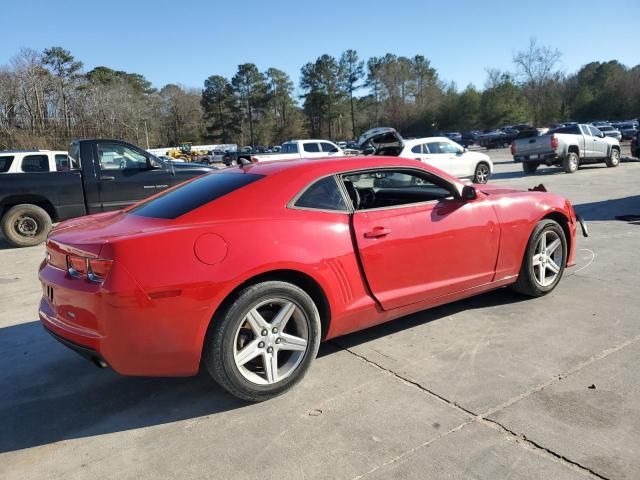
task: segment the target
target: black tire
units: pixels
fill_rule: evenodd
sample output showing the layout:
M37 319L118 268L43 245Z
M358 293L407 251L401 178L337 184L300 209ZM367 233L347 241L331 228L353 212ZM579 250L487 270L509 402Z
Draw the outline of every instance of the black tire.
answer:
M479 162L476 167L474 173L473 180L472 178L473 183L480 184L486 184L490 178L491 174L490 168L488 164L484 162Z
M524 295L535 297L545 295L553 290L559 282L565 269L567 258L567 243L564 231L560 225L554 220L547 219L538 222L528 242L517 281L510 287L515 291ZM551 284L544 286L539 283L536 279L536 274L533 263L537 245L542 235L550 231L561 240L562 252L559 272Z
M45 241L52 227L52 222L51 218L47 212L39 206L30 204L21 204L12 207L6 212L2 218L2 230L5 237L13 246L22 247L35 246Z
M534 174L539 166L539 163L535 162L523 162L522 165L523 171L527 174Z
M620 151L616 148L612 148L610 155L606 160L606 166L611 168L612 167L616 167L619 165L620 161Z
M241 291L222 308L214 317L206 337L203 353L203 363L211 376L217 383L233 395L245 401L256 402L267 400L282 394L289 390L303 378L317 354L321 337L321 323L317 308L310 296L302 289L292 284L280 281L268 281L245 288ZM234 360L236 333L243 323L248 312L261 303L275 298L284 299L295 304L300 310L308 328L308 342L301 361L289 376L275 383L263 385L247 380Z
M578 170L579 166L579 159L578 155L574 152L569 152L566 157L562 161L562 166L566 174L567 173L574 173Z

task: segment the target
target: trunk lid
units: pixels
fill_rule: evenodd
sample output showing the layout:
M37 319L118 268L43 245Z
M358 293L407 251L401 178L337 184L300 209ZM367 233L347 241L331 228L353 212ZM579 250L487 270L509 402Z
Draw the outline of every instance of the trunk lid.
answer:
M382 147L399 145L399 151L404 147L404 143L402 137L394 128L388 127L377 127L364 132L358 139L358 146L364 150L368 147L373 147L376 153Z

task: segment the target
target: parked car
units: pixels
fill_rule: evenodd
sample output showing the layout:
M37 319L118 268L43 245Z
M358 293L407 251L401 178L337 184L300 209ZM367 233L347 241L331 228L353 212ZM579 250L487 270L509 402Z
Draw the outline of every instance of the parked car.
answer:
M43 326L58 340L104 367L109 366L121 375L190 376L206 370L223 388L245 401L262 401L284 393L301 381L316 356L321 341L507 285L524 295L537 298L554 290L567 267L574 265L576 228L580 221L566 198L537 189L522 192L501 186L478 189L425 164L399 158L355 157L351 158L267 162L213 172L117 213L106 213L62 223L52 231L47 244L47 257L38 270L43 292L38 311Z
M461 132L461 139L458 143L464 147L468 147L474 145L478 143L478 136L480 132L476 130Z
M374 155L398 156L415 159L433 166L455 177L472 179L473 183L486 183L493 172L493 165L490 159L486 154L479 152L471 152L446 137L432 137L404 140L395 129L388 127L379 127L367 131L360 137L359 142L364 151Z
M640 129L638 128L636 124L632 123L622 123L615 126L620 132L622 140L630 140L634 138L638 133Z
M503 127L503 128L486 131L478 136L478 143L479 145L488 149L506 147L518 136L518 130L510 127Z
M0 224L5 237L12 245L19 247L37 245L45 240L53 222L60 221L92 213L121 209L162 190L186 180L213 170L201 164L166 162L135 146L118 140L96 139L72 141L68 154L72 168L66 171L48 172L9 173L0 175Z
M618 141L622 141L622 136L621 132L617 129L609 125L600 125L596 127L599 131L605 134L605 136L617 139Z
M443 132L442 136L446 137L455 142L459 144L461 143L462 139L462 134L459 132Z
M63 151L37 150L15 150L11 151L0 151L0 174L23 173L40 173L62 171L68 170L72 168L68 159L67 152Z
M261 162L281 160L288 160L300 158L321 158L329 156L334 156L338 157L345 156L344 151L336 144L326 140L310 139L308 140L293 140L283 143L278 153L260 154L250 153L252 154L241 153L235 161L236 164L239 158L243 158L252 162Z
M592 125L580 124L575 124L553 130L545 135L514 141L511 146L511 152L515 162L521 162L525 173L534 173L541 164L552 165L559 165L568 173L573 173L578 170L580 164L588 163L605 162L608 167L618 167L620 160L620 145L617 139L605 136L601 131Z

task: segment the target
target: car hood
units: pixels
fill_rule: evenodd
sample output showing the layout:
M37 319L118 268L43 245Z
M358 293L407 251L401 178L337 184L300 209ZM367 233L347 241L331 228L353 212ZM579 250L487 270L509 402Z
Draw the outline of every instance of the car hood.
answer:
M175 169L199 169L203 171L208 171L215 170L215 168L202 163L188 162L176 162L172 162L172 164Z
M380 145L380 144L399 143L402 147L404 144L402 137L394 128L388 127L377 127L364 132L358 139L358 146L362 148L367 144Z

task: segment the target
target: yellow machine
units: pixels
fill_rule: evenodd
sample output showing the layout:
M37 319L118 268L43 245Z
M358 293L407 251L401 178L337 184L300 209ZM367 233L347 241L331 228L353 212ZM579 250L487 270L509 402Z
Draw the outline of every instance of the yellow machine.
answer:
M186 161L197 161L201 156L205 156L208 152L204 151L192 150L192 142L184 142L178 147L173 148L167 152L167 155L171 157L176 159L180 159Z

